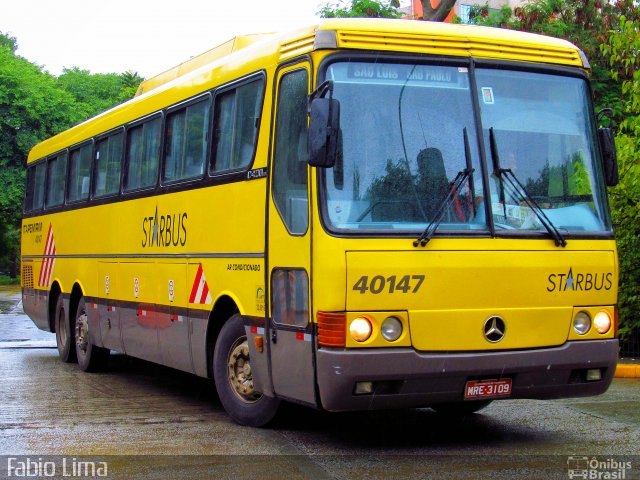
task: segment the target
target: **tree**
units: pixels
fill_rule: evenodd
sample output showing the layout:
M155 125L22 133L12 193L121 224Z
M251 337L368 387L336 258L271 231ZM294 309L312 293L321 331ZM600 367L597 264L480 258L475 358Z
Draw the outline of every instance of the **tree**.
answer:
M456 0L439 0L437 6L435 7L432 6L432 0L421 0L423 11L423 20L436 21L442 22L446 19L453 8L455 4Z
M89 118L129 99L134 95L138 86L143 79L134 72L127 72L123 74L92 74L87 70L83 70L77 67L69 69L65 68L57 80L60 87L73 95L76 102L76 107L81 111L84 118Z
M381 0L351 0L350 5L344 5L343 1L338 4L332 4L328 3L323 6L318 13L321 18L398 18L402 15L398 10L399 4L399 0L389 0L385 2Z
M623 338L633 330L640 331L640 59L638 55L640 48L640 19L631 20L621 15L618 27L612 31L601 47L602 53L609 60L613 79L621 81L622 102L624 118L620 124L616 142L619 166L620 184L609 191L614 221L617 225L616 235L619 249L621 279L619 294L619 301L621 324L620 334Z
M42 68L17 55L17 42L15 38L0 33L0 186L0 272L9 269L12 276L16 275L19 255L20 224L24 194L25 160L29 151L35 144L68 128L103 110L132 97L140 79L135 73L94 75L76 68L67 70L58 78L44 72Z

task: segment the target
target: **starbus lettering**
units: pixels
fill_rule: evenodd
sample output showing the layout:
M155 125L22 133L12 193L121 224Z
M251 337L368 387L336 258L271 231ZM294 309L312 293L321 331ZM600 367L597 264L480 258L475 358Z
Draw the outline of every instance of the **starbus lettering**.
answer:
M612 277L613 273L608 273L600 272L596 273L586 272L574 272L571 267L567 273L556 273L548 275L548 281L547 292L563 292L568 290L577 291L609 290L613 287Z
M143 238L141 243L143 248L154 247L185 246L187 239L187 228L186 224L187 216L187 212L164 214L159 214L157 205L155 215L143 218L142 223Z

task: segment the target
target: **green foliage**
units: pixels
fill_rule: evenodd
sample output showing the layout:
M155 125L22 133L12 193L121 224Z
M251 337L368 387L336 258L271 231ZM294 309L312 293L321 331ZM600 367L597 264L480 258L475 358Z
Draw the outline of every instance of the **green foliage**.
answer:
M617 225L617 238L620 257L621 285L619 299L621 322L621 336L634 329L640 329L640 67L640 59L638 55L640 48L640 18L631 19L622 15L618 28L611 31L607 42L602 44L602 52L609 59L613 78L621 82L622 102L624 118L620 125L616 141L619 166L620 184L609 190L614 220Z
M322 18L347 18L351 17L360 18L400 18L401 14L398 10L399 4L398 0L381 1L375 0L351 0L349 5L341 0L340 3L332 4L328 3L323 6L317 14Z
M10 269L12 274L16 274L19 255L19 232L24 194L25 170L25 160L29 151L35 144L133 96L141 79L136 73L93 75L77 68L67 69L59 78L51 75L38 66L17 55L17 39L0 33L0 186L0 256L0 270Z
M20 283L20 278L19 276L15 277L0 274L0 286L15 285L19 285Z
M131 98L142 80L136 73L128 72L124 74L92 74L88 71L75 67L71 69L64 69L63 74L58 77L58 85L64 90L72 94L76 103L76 110L81 111L84 118L89 118Z
M508 5L503 5L499 10L489 8L488 4L472 6L469 15L469 22L476 25L495 26L499 26L504 28L508 28L510 19L512 18L513 12ZM459 18L457 18L455 22L459 22Z

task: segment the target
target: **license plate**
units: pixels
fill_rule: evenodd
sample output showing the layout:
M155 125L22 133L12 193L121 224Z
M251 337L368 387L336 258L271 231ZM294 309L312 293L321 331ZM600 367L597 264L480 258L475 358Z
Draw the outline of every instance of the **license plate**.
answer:
M464 398L467 399L504 397L510 396L512 389L512 379L506 378L507 379L493 380L481 380L467 381L465 387L465 393Z

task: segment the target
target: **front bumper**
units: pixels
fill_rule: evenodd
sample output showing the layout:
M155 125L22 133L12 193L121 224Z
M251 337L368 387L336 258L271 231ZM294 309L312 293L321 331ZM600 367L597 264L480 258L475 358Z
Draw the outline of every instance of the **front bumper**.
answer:
M345 350L320 348L317 353L318 381L321 404L324 409L332 411L363 410L426 406L437 403L463 401L465 382L471 379L496 379L508 377L512 379L512 393L508 398L546 399L597 395L606 391L613 378L617 361L618 339L568 342L559 347L515 351L434 353L430 352L418 352L410 348ZM354 391L356 382L375 382L373 394L355 395ZM583 375L586 369L602 369L602 380L587 382Z

